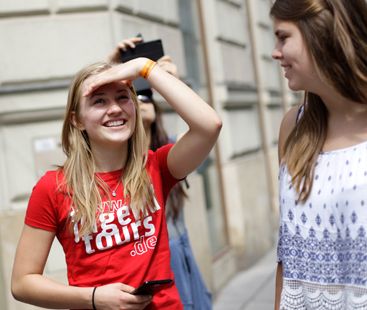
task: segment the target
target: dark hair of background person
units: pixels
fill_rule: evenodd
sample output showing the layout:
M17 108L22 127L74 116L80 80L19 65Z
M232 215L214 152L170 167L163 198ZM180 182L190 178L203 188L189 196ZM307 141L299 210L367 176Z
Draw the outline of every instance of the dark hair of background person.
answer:
M151 137L150 150L156 151L158 148L171 142L163 126L162 114L161 110L153 98L151 98L154 108L156 116L155 120L151 125ZM176 220L180 211L184 205L184 199L188 197L183 187L181 182L178 182L172 189L167 199L167 205L166 209L167 210L167 215L173 218L173 220Z

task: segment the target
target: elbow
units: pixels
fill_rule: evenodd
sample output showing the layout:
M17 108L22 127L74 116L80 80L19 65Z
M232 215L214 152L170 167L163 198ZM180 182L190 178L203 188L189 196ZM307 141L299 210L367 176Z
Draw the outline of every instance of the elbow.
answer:
M18 301L22 302L24 301L24 297L22 293L21 286L13 281L12 280L11 287L11 293L14 299Z
M198 135L203 139L208 142L214 145L219 135L223 125L222 120L218 117L220 116L215 115L214 118L212 115L209 119L209 117L206 119L201 119L201 124L199 120L198 123L196 127L191 127L189 131L191 131Z
M17 285L12 284L11 287L11 293L14 299L18 301L22 301L21 299L21 295L19 291L16 286Z
M218 137L222 128L223 124L222 120L218 117L217 117L215 121L213 123L213 133L214 133L216 137Z
M218 117L216 124L216 125L218 132L220 132L222 128L223 124L222 120Z

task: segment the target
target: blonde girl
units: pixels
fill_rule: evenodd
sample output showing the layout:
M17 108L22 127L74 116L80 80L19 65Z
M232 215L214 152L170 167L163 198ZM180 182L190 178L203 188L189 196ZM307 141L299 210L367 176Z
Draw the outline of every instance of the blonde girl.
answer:
M88 66L78 73L70 89L62 135L63 148L67 156L65 163L60 169L47 172L36 185L30 198L22 234L17 248L12 277L12 292L14 297L21 301L45 308L74 309L182 309L175 284L163 289L152 296L139 296L131 294L134 288L144 281L173 277L170 267L168 239L164 211L164 203L172 186L198 166L211 150L221 129L221 121L213 109L183 83L157 66L150 59L139 58L117 65L101 63ZM138 104L130 82L139 76L143 76L157 90L188 125L188 132L175 144L162 147L155 151L148 151ZM44 268L51 245L56 236L64 249L68 272L69 285L61 284L43 276Z

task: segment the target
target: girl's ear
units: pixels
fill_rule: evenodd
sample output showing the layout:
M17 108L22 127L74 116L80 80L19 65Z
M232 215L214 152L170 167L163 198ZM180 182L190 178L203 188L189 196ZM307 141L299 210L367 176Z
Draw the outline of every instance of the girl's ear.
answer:
M73 126L77 128L82 131L86 129L84 127L77 119L76 112L74 111L72 111L70 116L70 120Z

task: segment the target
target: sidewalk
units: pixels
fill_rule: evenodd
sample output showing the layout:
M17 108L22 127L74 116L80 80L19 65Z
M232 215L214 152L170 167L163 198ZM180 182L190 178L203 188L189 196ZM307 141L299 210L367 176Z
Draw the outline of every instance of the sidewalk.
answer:
M215 300L213 310L269 310L273 309L274 297L275 274L276 262L276 252L274 248L258 261L255 265L248 269L243 271L233 278L220 292Z

